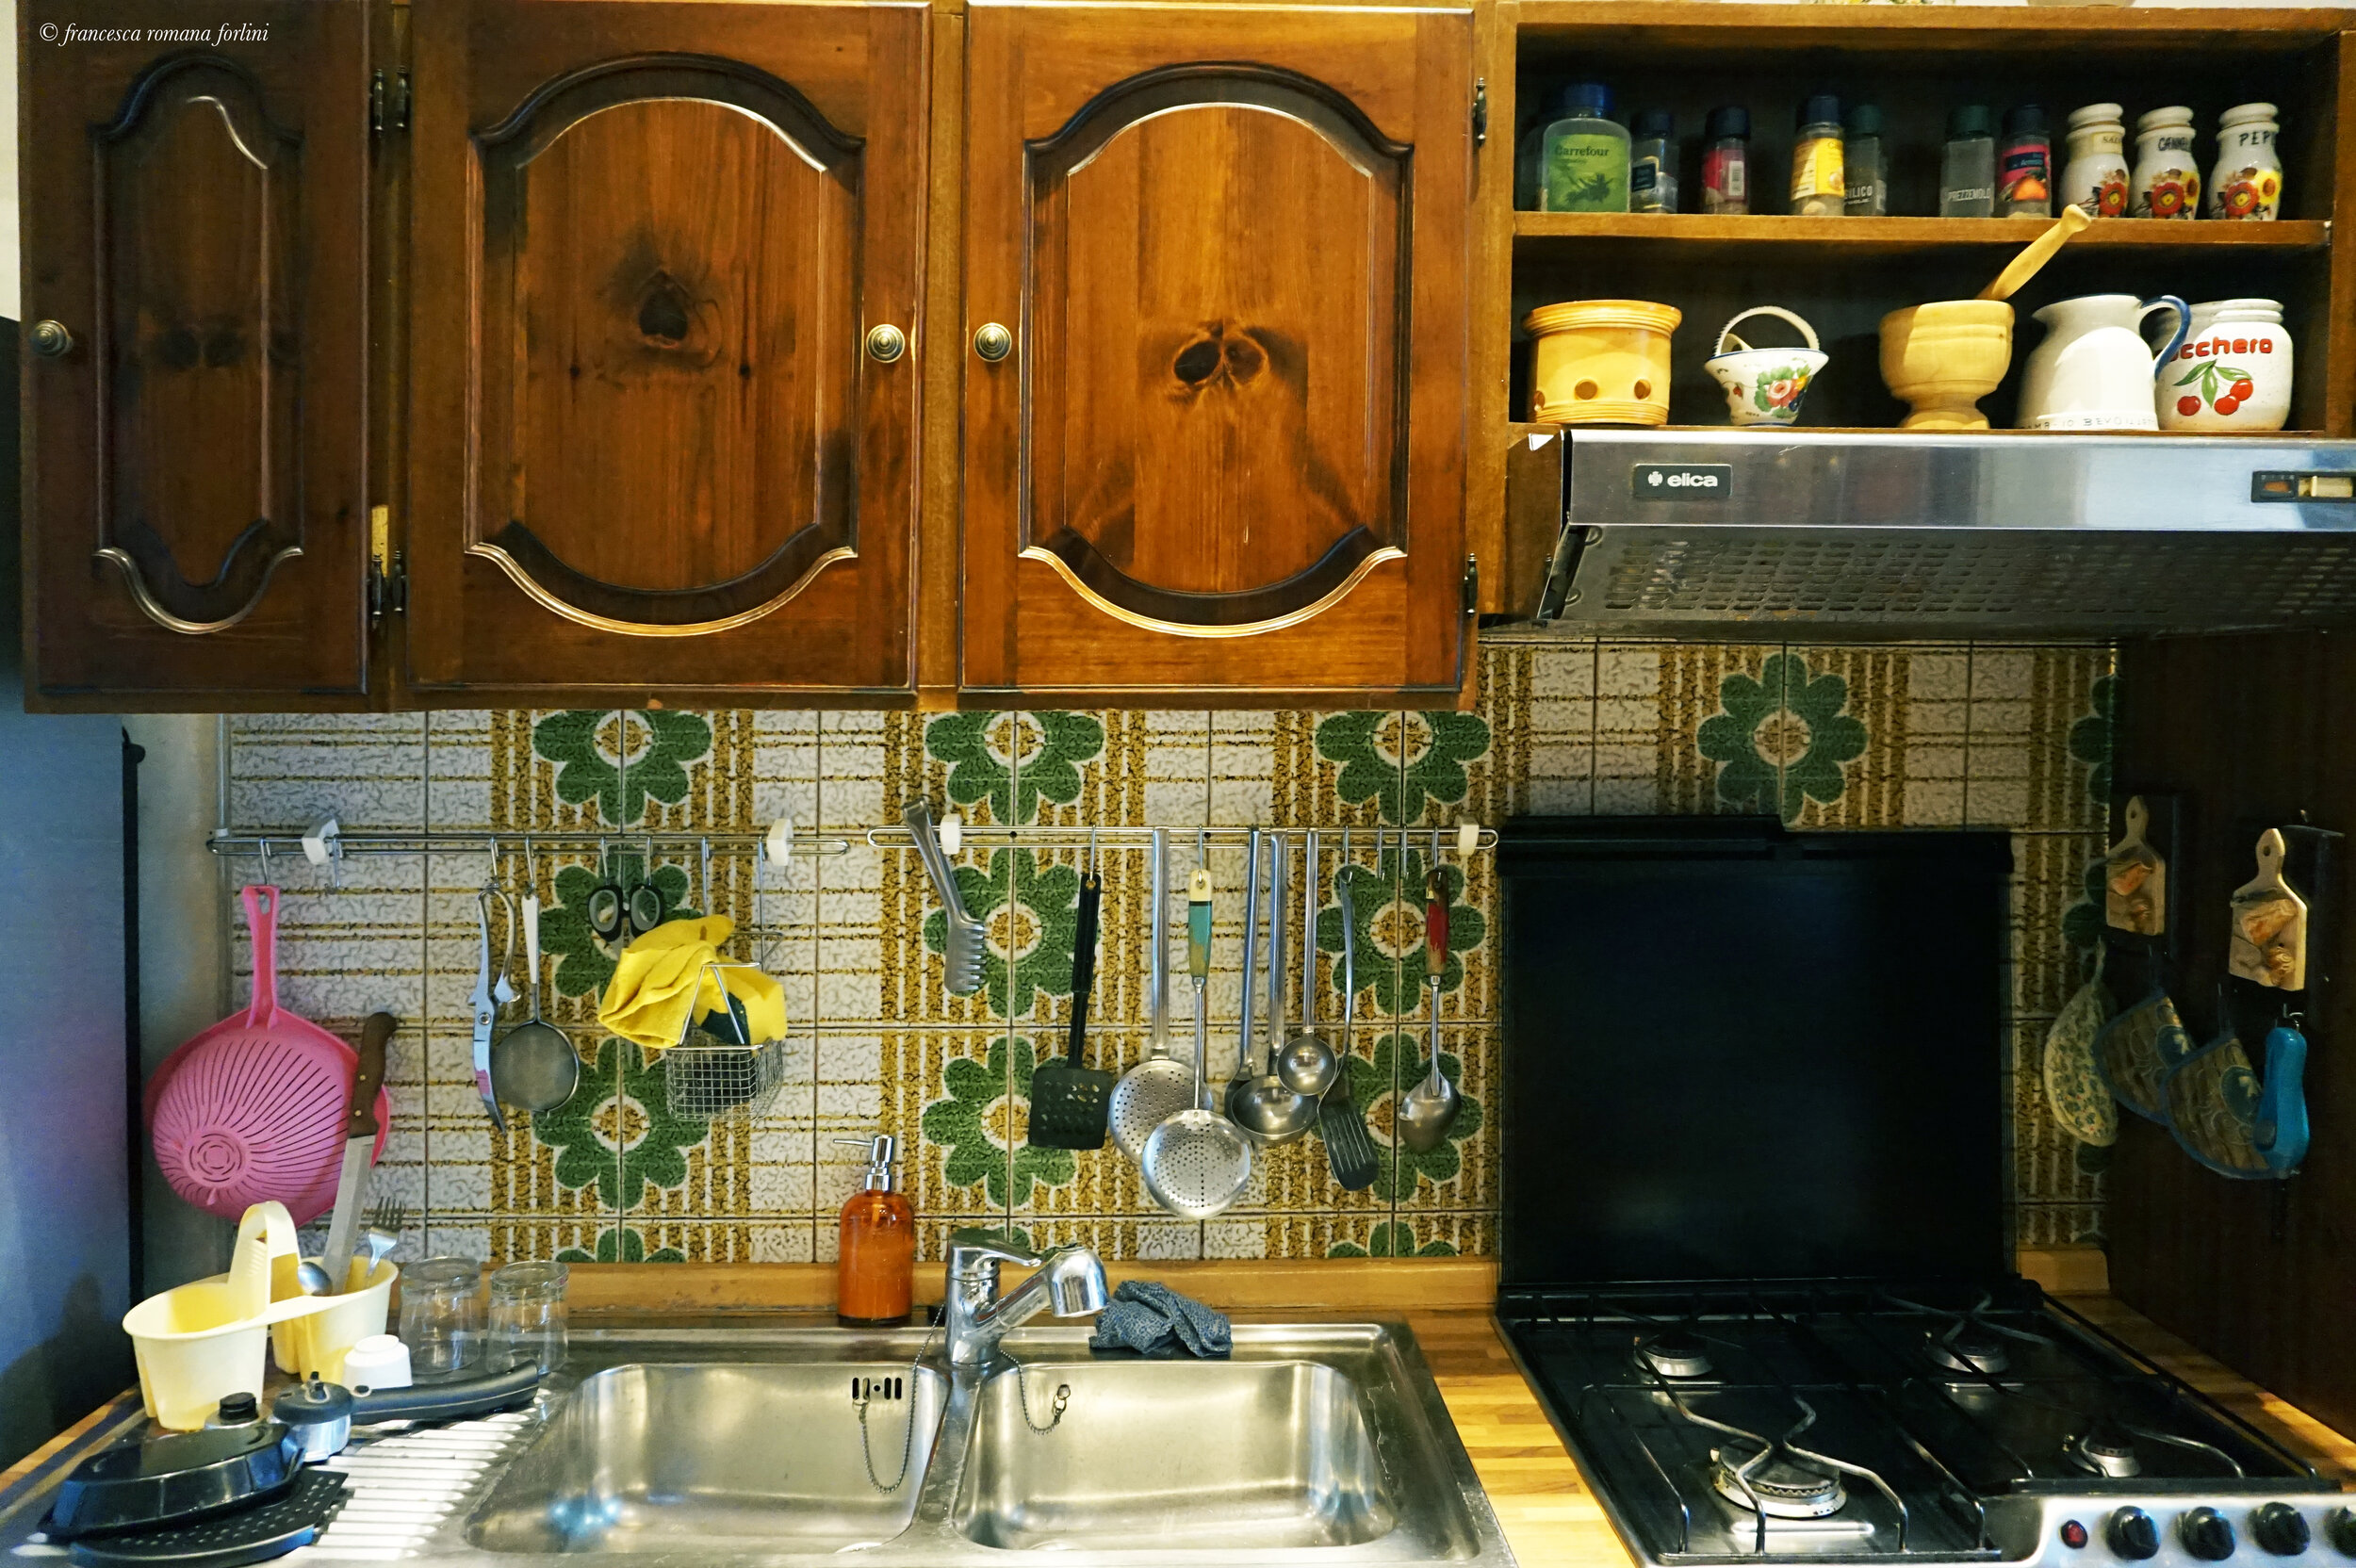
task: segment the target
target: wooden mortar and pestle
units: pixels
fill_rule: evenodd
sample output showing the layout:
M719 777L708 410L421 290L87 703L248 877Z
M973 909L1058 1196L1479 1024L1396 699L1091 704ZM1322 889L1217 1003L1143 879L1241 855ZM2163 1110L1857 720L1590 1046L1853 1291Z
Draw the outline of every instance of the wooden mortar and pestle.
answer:
M1989 423L1976 402L1997 387L2009 368L2014 311L2005 300L2029 281L2069 238L2087 227L2091 220L2082 209L2070 204L2044 233L2022 250L1975 299L1935 302L1891 312L1880 322L1880 368L1889 390L1912 407L1900 428L1911 430L1987 430Z

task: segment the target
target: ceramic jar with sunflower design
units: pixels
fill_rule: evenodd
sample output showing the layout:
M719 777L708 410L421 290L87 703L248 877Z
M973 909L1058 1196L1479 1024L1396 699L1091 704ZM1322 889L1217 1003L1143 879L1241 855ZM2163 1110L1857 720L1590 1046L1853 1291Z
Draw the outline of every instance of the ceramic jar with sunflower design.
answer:
M2114 102L2082 106L2069 114L2067 135L2067 160L2059 187L2060 200L2078 206L2091 218L2119 218L2127 215L2130 171L2124 154L2124 133L2121 106Z
M2192 109L2179 105L2147 111L2137 118L2136 155L2132 177L2130 216L2141 219L2190 220L2198 215L2201 181L2193 148Z
M2272 220L2278 217L2282 183L2275 105L2253 102L2230 108L2221 116L2217 133L2218 155L2209 185L2205 213L2208 218L2241 220Z

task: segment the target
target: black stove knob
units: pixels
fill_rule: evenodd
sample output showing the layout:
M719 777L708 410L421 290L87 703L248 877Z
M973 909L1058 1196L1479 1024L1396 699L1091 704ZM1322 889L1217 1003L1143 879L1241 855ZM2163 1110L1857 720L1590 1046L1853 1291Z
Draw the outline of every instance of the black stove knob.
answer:
M2134 1560L2150 1560L2157 1555L2161 1542L2158 1526L2151 1516L2140 1508L2130 1506L2114 1511L2105 1525L2104 1539L2111 1551L2119 1558Z
M2234 1555L2235 1534L2229 1521L2214 1508L2204 1506L2192 1509L2181 1516L2177 1523L2177 1533L2184 1547L2192 1557L2208 1561L2223 1561Z
M2333 1511L2325 1520L2325 1533L2333 1547L2346 1556L2356 1557L2356 1511L2346 1506Z
M2294 1505L2279 1501L2263 1504L2251 1513L2249 1523L2251 1537L2263 1550L2273 1556L2293 1557L2303 1554L2311 1544L2311 1533L2307 1521Z

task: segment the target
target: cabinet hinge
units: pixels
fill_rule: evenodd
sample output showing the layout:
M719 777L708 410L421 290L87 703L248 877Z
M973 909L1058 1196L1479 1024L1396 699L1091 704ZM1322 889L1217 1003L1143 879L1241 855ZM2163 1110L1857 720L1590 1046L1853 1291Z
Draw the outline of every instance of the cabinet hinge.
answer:
M1479 607L1479 575L1477 555L1467 554L1462 580L1462 612L1465 614L1477 614Z
M1485 144L1488 123L1488 105L1484 78L1477 78L1473 98L1471 124L1474 143L1477 148Z
M388 131L405 131L409 126L411 95L410 72L403 69L390 74L381 67L373 73L369 89L369 116L372 132L381 135Z
M401 553L389 547L389 506L378 503L370 510L370 552L368 591L368 612L373 625L386 613L405 612L407 586L405 562Z

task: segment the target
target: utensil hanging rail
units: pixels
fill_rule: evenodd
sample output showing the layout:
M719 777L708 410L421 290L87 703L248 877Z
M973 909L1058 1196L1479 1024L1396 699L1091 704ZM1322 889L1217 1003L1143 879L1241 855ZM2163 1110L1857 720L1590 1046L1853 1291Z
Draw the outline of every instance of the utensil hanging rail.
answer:
M347 830L329 837L335 853L347 856L437 853L475 854L579 850L649 845L664 851L740 851L771 848L770 835L761 832L612 828L541 830ZM1028 847L1084 849L1093 841L1103 849L1150 848L1154 828L1149 825L1099 826L1065 825L1009 826L966 824L959 829L965 842ZM794 831L789 853L796 857L843 856L858 841L878 849L912 849L912 841L905 826ZM206 848L218 858L304 858L304 834L292 830L216 831L206 838ZM1170 826L1170 838L1239 847L1248 841L1251 827L1188 825ZM1461 825L1438 829L1445 848L1457 854L1495 848L1496 829ZM1403 840L1430 842L1432 827L1356 827L1379 847ZM1266 830L1293 837L1307 829L1270 828Z

